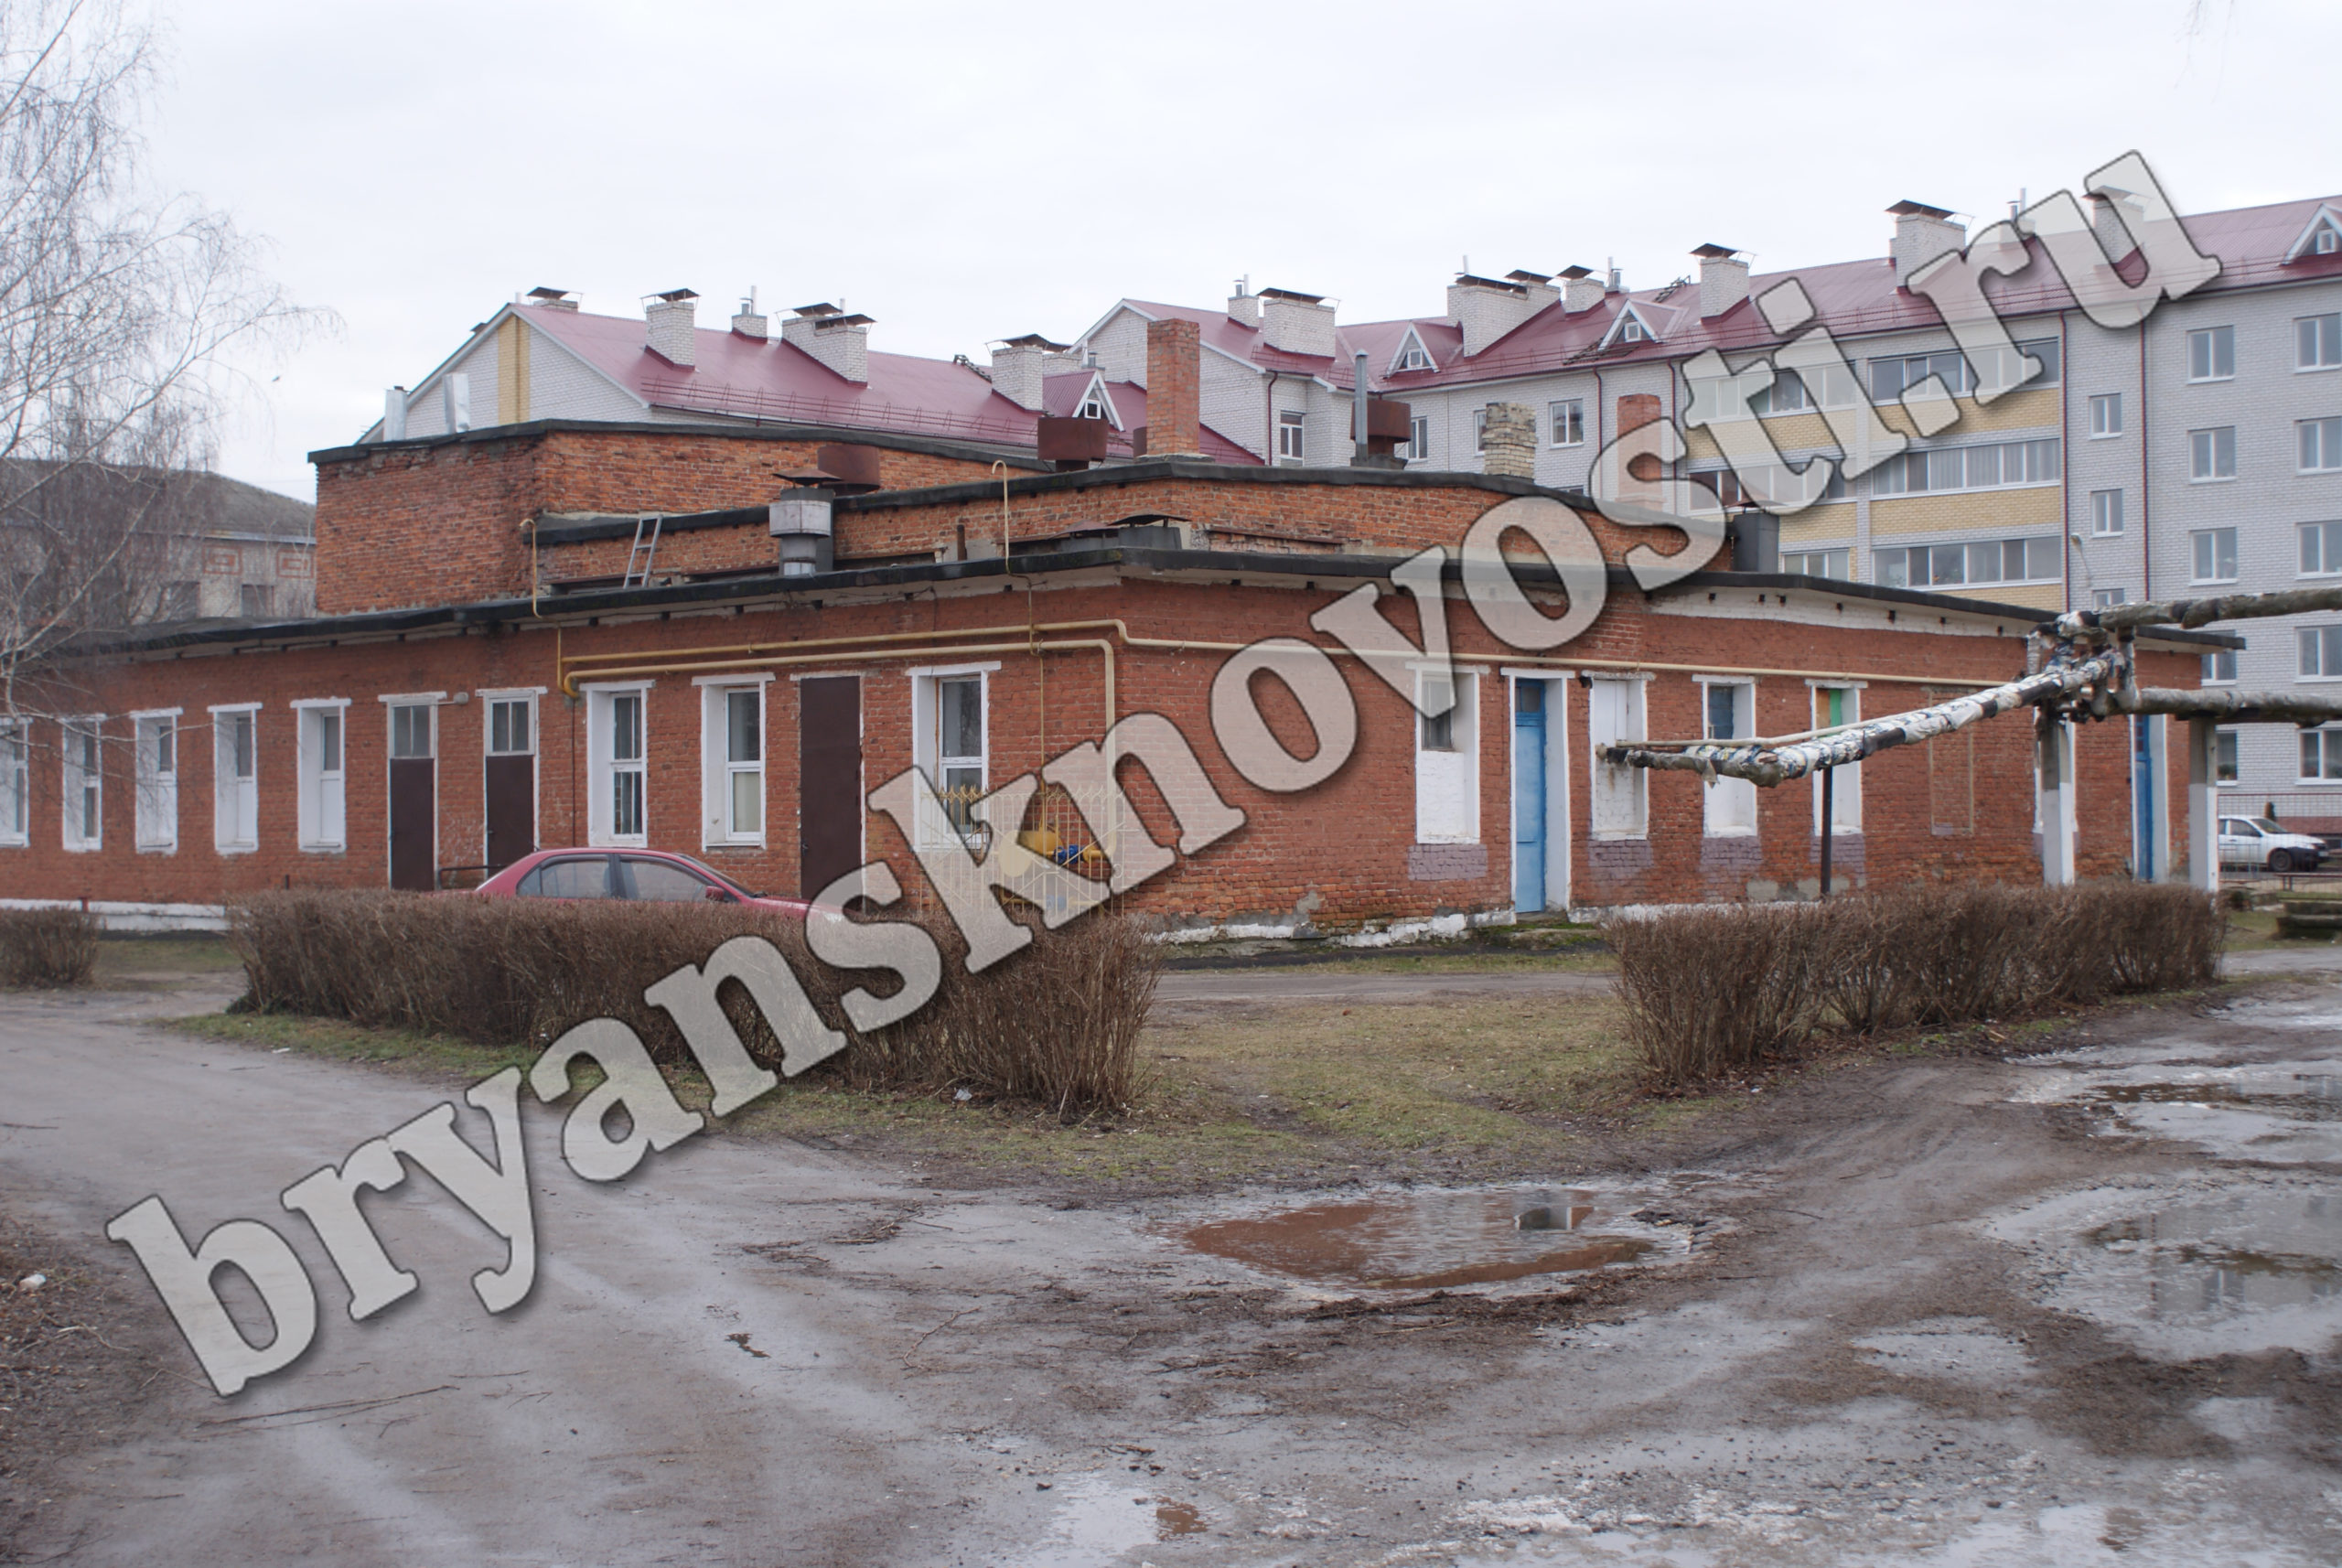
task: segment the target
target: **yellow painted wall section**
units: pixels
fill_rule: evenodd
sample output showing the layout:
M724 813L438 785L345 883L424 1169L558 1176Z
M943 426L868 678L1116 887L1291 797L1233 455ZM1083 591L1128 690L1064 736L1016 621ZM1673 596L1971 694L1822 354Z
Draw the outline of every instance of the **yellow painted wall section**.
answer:
M2063 532L2063 488L2058 484L2011 489L1928 494L1876 499L1871 504L1872 532L1875 537L1928 535L2015 535Z
M530 418L529 359L531 329L517 317L508 317L498 328L500 374L498 381L498 422L500 425L525 423Z

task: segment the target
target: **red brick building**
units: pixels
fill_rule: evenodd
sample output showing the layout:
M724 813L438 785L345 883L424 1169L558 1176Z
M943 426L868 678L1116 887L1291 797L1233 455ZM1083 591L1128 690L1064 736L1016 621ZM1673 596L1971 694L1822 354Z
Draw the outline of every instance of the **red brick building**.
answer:
M1821 873L1820 790L1614 769L1596 758L1600 741L1789 735L1917 706L2018 675L2039 610L1823 578L1702 570L1647 594L1621 563L1633 545L1680 552L1680 533L1613 526L1577 497L1498 474L1245 466L1174 455L1073 472L943 439L817 429L532 423L318 452L317 618L156 631L43 674L38 707L0 736L0 898L194 912L257 887L441 884L542 845L646 846L693 854L755 888L811 896L861 863L884 859L919 897L922 862L980 880L1012 859L1028 897L1077 908L1151 843L1190 847L1127 890L1127 905L1176 929L1348 932L1509 917L1514 910L1812 897ZM1839 770L1832 842L1839 885L2041 875L2030 720L2020 714ZM1493 636L1454 560L1472 526L1494 509L1583 521L1606 563L1599 614L1564 643L1529 649ZM2082 725L2071 804L2080 875L2169 874L2168 806L2186 780L2154 722ZM1417 603L1390 575L1429 545L1448 552L1442 601L1454 664L1397 655L1372 668L1312 619L1370 582L1393 636L1422 645ZM1268 637L1314 644L1338 678L1306 711L1294 683L1230 664ZM1554 564L1516 532L1504 541L1523 614L1554 622L1574 604ZM2141 682L2193 686L2207 636L2173 632L2139 639ZM1193 383L1166 371L1155 396L1154 452L1194 446ZM1207 788L1178 777L1144 714L1161 714L1192 749ZM1013 806L1020 833L980 863L969 823ZM1120 791L1079 757L1120 721ZM1282 779L1232 754L1245 725L1283 749ZM784 575L789 528L820 546ZM927 802L900 776L915 767L945 798ZM816 469L854 481L822 492L798 488Z

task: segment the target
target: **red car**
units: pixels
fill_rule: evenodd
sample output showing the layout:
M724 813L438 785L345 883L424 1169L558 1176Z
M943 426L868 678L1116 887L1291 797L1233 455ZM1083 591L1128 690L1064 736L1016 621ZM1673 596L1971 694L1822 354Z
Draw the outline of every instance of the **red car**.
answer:
M642 849L608 850L569 848L535 851L495 874L473 890L477 897L567 899L620 899L628 901L743 904L803 919L812 907L802 900L768 897L748 891L702 863L682 854Z

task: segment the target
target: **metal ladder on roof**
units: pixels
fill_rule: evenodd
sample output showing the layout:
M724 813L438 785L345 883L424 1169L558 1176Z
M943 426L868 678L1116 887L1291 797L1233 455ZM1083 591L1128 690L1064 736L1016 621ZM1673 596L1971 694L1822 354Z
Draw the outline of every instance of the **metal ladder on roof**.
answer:
M652 568L664 518L657 513L639 517L622 586L629 590L646 585Z

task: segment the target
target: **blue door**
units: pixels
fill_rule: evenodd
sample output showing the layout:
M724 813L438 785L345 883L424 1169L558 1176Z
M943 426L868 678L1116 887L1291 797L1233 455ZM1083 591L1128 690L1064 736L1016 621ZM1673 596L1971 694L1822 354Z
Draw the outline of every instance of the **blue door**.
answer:
M2154 864L2154 829L2156 815L2156 781L2153 759L2152 717L2134 714L2131 720L2133 745L2132 767L2134 812L2134 879L2148 882L2156 879L2159 869Z
M1546 907L1545 868L1546 808L1546 683L1541 680L1515 680L1515 727L1513 750L1514 895L1516 910L1541 913Z

